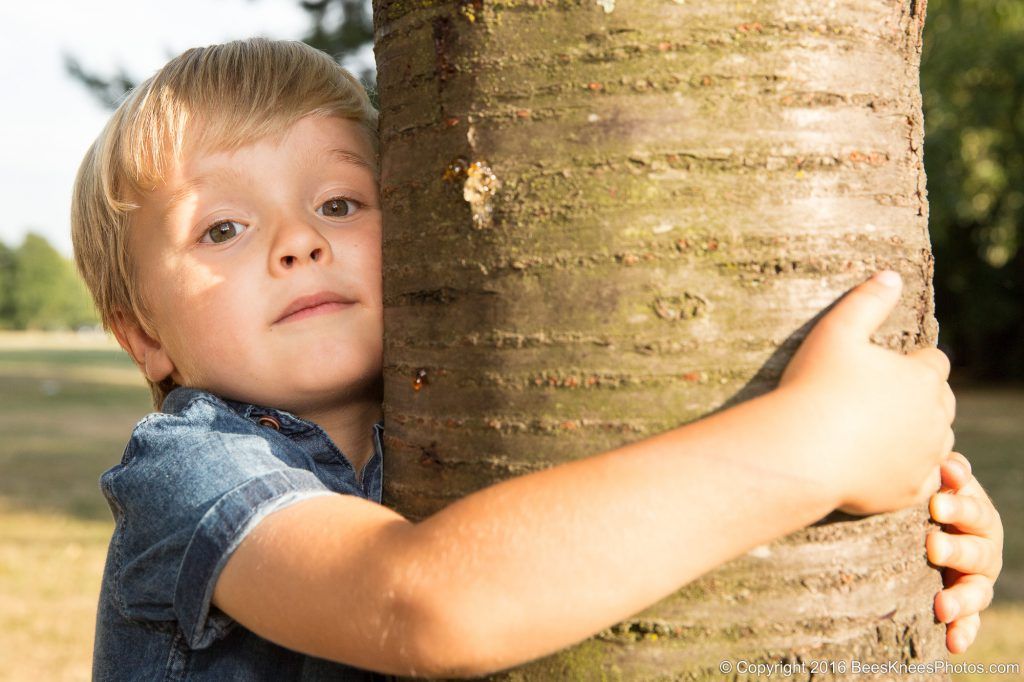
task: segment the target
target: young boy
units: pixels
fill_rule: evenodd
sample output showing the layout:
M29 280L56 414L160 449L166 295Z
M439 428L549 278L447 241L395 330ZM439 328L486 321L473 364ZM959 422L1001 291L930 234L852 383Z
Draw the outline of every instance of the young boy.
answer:
M479 675L519 664L573 644L651 604L721 563L815 521L837 508L866 515L922 502L939 487L939 469L950 492L932 497L935 516L961 532L932 534L928 548L934 562L960 571L935 601L953 649L965 649L977 632L977 612L987 605L1000 564L1002 530L991 504L952 449L954 408L945 356L933 348L902 356L868 342L899 298L899 277L886 272L854 289L812 330L774 391L716 415L625 447L485 488L414 525L381 504L382 353L381 217L377 194L376 114L358 82L323 54L299 43L256 39L186 51L127 96L85 157L75 184L72 225L76 259L104 320L147 377L158 411L138 422L120 464L103 474L100 484L116 520L99 597L94 665L95 679L370 679L372 672L433 676ZM831 457L817 456L827 442Z

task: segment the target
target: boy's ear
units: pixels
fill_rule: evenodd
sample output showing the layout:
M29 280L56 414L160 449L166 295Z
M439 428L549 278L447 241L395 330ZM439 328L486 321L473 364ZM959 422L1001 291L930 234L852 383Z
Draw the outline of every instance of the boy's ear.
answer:
M174 372L175 366L160 342L147 334L142 328L134 317L121 311L116 311L112 320L111 329L120 346L127 352L149 380L155 383L160 383Z

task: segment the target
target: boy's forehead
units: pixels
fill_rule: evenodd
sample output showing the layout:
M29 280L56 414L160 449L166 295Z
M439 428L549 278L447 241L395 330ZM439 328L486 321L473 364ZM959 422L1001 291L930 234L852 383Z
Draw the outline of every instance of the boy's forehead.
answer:
M303 151L307 161L325 160L326 156L372 169L377 164L369 134L365 127L352 120L334 116L306 115L285 128L264 135L245 138L207 138L197 135L190 144L186 144L174 164L174 170L179 174L194 174L207 165L214 165L223 161L230 161L237 156L258 147L280 150L301 145L309 148Z
M306 116L280 132L230 144L224 141L212 140L206 141L198 140L186 146L170 166L160 186L174 203L209 181L244 176L244 165L238 163L239 159L259 149L288 153L300 167L313 167L327 163L341 163L375 176L377 163L367 129L352 120L335 117Z

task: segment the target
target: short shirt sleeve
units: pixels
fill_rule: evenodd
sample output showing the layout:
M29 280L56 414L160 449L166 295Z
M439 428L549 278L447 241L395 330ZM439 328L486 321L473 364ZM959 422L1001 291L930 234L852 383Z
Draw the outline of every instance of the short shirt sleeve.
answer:
M176 621L190 648L205 648L229 632L236 622L210 604L219 573L246 534L269 514L305 498L333 493L313 472L310 458L301 448L284 438L276 438L208 394L200 394L175 414L155 413L138 423L120 464L101 477L101 487L118 519L111 545L114 601L124 617L133 620L167 623Z

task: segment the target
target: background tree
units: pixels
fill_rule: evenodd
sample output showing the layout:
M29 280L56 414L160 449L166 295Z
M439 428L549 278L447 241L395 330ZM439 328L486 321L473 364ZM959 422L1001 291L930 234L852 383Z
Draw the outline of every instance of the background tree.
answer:
M772 389L790 356L822 311L847 289L884 267L903 272L905 299L875 341L904 353L935 343L918 75L924 3L850 0L822 5L759 0L729 3L481 3L463 1L422 4L377 0L374 11L383 150L381 192L385 216L385 502L414 520L497 480L607 450L658 433ZM922 557L927 513L922 508L861 519L839 515L745 555L589 641L504 676L510 679L721 679L720 661L931 661L944 656L944 626L933 623L932 600L941 579ZM849 668L814 677L854 680Z
M8 326L17 329L65 329L97 324L98 320L85 286L78 277L71 262L54 249L45 238L37 234L29 233L19 248L12 252L5 247L0 253L0 274L9 284L9 295L3 301ZM10 257L8 269L3 267L4 252Z
M301 40L331 55L340 63L344 64L347 57L356 54L364 46L372 43L373 31L369 2L365 0L304 0L299 4L310 13L311 28ZM374 88L376 69L372 67L360 71L359 75L372 92Z
M12 250L0 241L0 329L12 327L14 314L13 301L14 269L15 258Z
M991 382L1009 379L1024 380L1024 150L1024 3L1016 0L930 0L922 69L926 129L925 156L932 213L931 230L936 258L937 308L943 343L952 350L954 364L968 369L973 377Z

